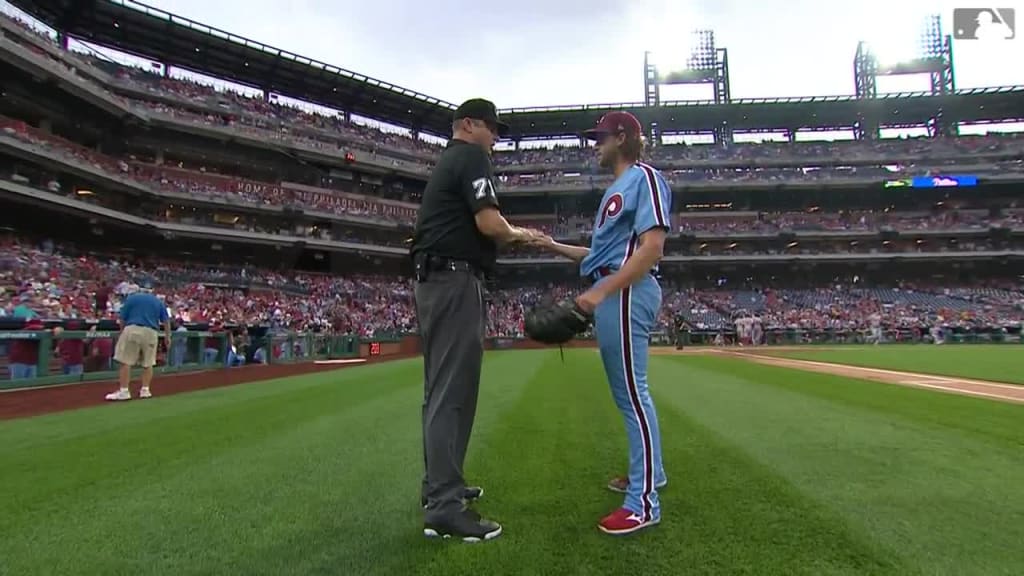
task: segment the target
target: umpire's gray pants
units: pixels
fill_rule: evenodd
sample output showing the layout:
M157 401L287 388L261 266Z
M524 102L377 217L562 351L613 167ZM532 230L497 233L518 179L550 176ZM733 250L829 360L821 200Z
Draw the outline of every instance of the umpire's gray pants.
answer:
M486 308L481 280L469 272L455 271L430 271L426 280L415 285L415 299L424 359L423 443L425 471L422 490L427 500L426 521L433 522L459 512L464 508L462 498L465 485L463 466L476 412L486 326Z

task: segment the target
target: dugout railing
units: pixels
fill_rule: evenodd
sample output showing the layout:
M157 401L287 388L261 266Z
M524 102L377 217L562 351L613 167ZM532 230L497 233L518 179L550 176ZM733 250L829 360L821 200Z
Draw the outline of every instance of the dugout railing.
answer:
M0 330L0 390L116 379L119 365L113 358L120 332L99 330L58 331L45 329L41 330ZM260 336L243 338L238 341L221 331L190 331L172 331L170 348L166 347L161 332L155 374L168 374L201 370L224 369L253 364L276 364L359 357L360 341L356 336L315 333L268 332ZM133 378L137 378L142 369L133 368Z
M769 346L792 345L810 345L873 344L876 338L871 330L863 329L854 330L832 329L767 329L763 331L757 344ZM736 329L723 329L669 330L659 330L651 333L650 342L651 346L726 346L739 344L740 340ZM1024 333L1021 326L1000 326L967 329L959 327L946 327L936 335L943 344L1024 344ZM935 343L935 337L929 328L888 328L883 330L879 344ZM518 349L527 339L521 336L498 336L487 338L488 347L492 349ZM587 333L575 339L580 343L597 344L592 334Z

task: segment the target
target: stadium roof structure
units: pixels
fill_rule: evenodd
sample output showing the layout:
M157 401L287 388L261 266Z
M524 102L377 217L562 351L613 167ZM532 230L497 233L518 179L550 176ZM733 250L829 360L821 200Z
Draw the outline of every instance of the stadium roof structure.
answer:
M934 96L926 92L910 92L879 95L878 99L859 99L852 95L807 97L735 99L726 104L715 104L712 100L668 101L654 107L647 107L642 102L630 103L518 108L502 111L502 116L511 126L511 134L529 138L577 135L591 126L607 111L627 109L646 125L657 122L660 133L666 135L681 133L709 132L726 122L734 131L812 130L826 130L851 127L856 121L896 127L925 125L940 109L946 120L957 122L986 123L1024 118L1024 85L960 90L948 95Z
M129 0L11 0L16 6L55 29L74 38L207 75L335 108L379 121L445 137L449 136L454 104L220 30ZM941 111L945 122L983 123L1024 119L1024 86L958 90L952 94L933 96L926 92L886 94L874 99L859 99L852 95L842 96L742 99L720 104L709 101L674 101L647 108L642 102L502 109L501 114L511 127L509 138L524 140L576 136L594 124L606 111L623 109L631 111L645 124L657 123L660 134L710 132L725 123L734 131L825 130L851 127L855 123L897 127L925 125Z
M15 0L12 4L58 31L77 39L155 61L259 89L309 101L377 120L443 135L450 134L454 104L360 74L276 48L129 0Z

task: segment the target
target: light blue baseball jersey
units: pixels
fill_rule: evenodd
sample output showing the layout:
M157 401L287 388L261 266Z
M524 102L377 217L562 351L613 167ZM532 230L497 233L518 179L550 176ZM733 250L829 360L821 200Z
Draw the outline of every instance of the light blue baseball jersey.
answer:
M661 173L646 163L636 163L628 169L606 190L594 223L590 252L580 265L580 276L590 277L601 268L606 267L612 270L619 269L636 250L639 236L655 227L670 229L670 216L672 199L670 187Z

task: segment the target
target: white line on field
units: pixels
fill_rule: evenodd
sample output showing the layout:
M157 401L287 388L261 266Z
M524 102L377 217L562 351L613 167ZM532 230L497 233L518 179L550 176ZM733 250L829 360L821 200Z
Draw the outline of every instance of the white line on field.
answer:
M917 381L900 381L899 384L947 391L960 394L985 397L1021 403L1024 403L1024 399L1015 397L970 390L949 386L945 386Z
M1002 389L1021 390L1021 386L1010 385L983 381L951 378L864 367L847 364L839 364L745 353L735 352L731 355L760 361L771 364L787 366L793 368L800 368L800 366L826 368L833 372L837 370L852 370L883 375L906 377L894 383L938 390L965 395L997 399L1017 403L1024 403L1024 398L1014 396L977 391L951 385L946 386L938 383L982 386ZM882 380L883 383L893 383L893 380Z
M918 379L929 381L965 383L1006 389L1019 390L1023 387L1019 385L1006 384L977 380L939 376L924 374L873 368L850 364L842 364L787 358L745 353L734 353L738 355L764 359L771 359L832 368L854 368L861 371L896 376L905 376L909 378Z

